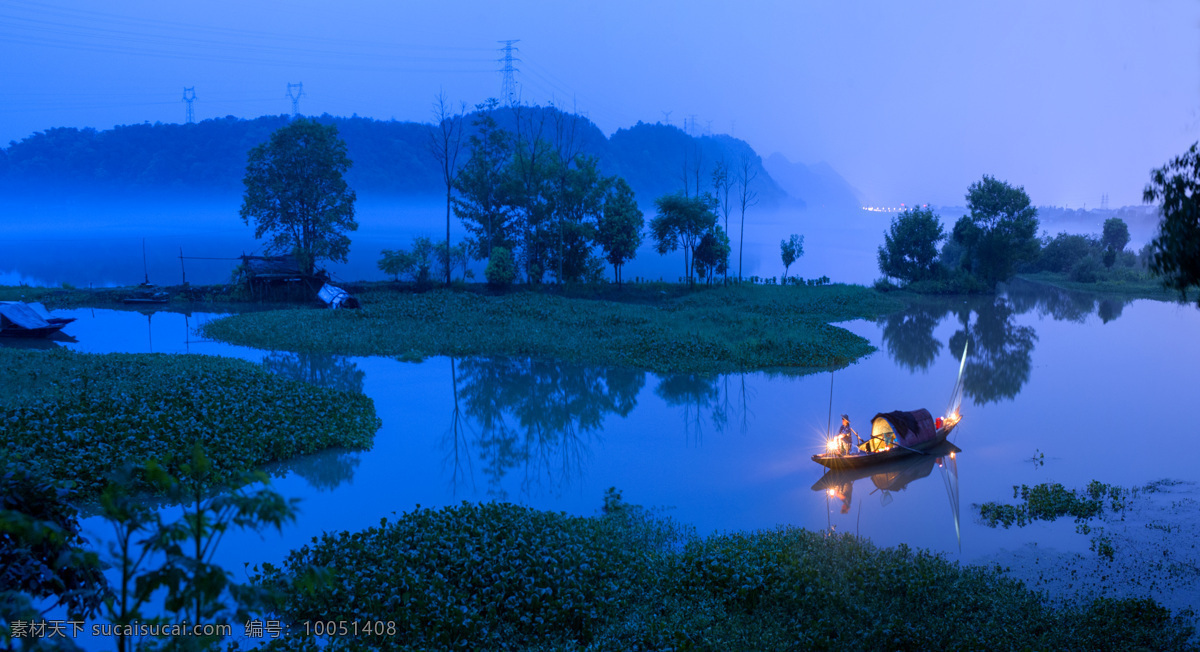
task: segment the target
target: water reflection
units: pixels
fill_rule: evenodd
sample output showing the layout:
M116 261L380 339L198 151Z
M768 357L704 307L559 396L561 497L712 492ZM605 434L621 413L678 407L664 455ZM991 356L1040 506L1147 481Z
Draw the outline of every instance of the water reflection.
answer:
M1070 321L1083 324L1091 314L1096 314L1104 324L1112 321L1120 316L1124 308L1131 300L1127 298L1067 290L1043 284L1017 279L1008 284L1005 289L1005 294L1019 314L1034 312L1042 316L1048 316L1058 321Z
M972 398L976 406L1014 398L1028 380L1032 369L1032 353L1037 337L1033 327L1016 325L1017 313L1010 302L1003 296L973 303L973 313L963 310L958 313L961 327L950 339L950 351L962 351L966 341L970 340L969 358L963 374L963 394Z
M827 472L811 486L812 491L823 493L827 502L827 509L831 514L835 508L842 515L850 514L852 508L855 483L867 477L874 488L869 490L868 497L878 494L881 505L885 507L894 502L893 494L903 491L912 483L928 477L937 467L945 485L957 536L961 547L961 532L959 516L958 472L957 455L962 450L950 442L946 441L920 455L916 455L872 467ZM832 522L828 525L831 530L836 529Z
M1034 327L1017 325L1017 317L1030 312L1059 321L1085 323L1093 314L1106 324L1120 317L1130 299L1072 291L1018 279L1007 285L1002 295L983 297L915 297L906 311L881 317L877 322L881 327L884 346L894 361L911 372L929 370L946 344L950 353L960 352L967 341L971 344L964 379L964 393L980 405L1014 399L1029 379L1032 367L1032 354L1038 338ZM947 342L940 341L934 332L949 316L956 320L958 328Z
M500 499L508 497L502 481L511 474L519 473L522 493L530 493L535 487L547 487L554 493L569 484L570 479L581 472L592 442L609 414L628 415L637 404L637 397L645 383L645 372L630 369L581 367L544 360L489 358L472 358L461 361L454 375L455 406L449 439L453 449L447 454L455 461L455 474L462 472L459 450L465 451L465 434L471 428L460 420L464 413L475 425L474 445L488 481L489 494Z
M287 378L334 390L353 393L363 393L364 373L350 357L325 354L278 352L271 352L262 361L263 368L272 373Z
M354 473L361 461L360 452L338 448L325 450L312 454L266 464L262 469L273 477L286 477L291 474L304 478L311 487L321 492L330 492L353 479Z
M912 306L906 311L885 316L877 320L883 329L882 336L887 349L893 360L911 371L928 370L940 352L943 345L933 334L934 329L950 311L949 304L937 304L929 303Z

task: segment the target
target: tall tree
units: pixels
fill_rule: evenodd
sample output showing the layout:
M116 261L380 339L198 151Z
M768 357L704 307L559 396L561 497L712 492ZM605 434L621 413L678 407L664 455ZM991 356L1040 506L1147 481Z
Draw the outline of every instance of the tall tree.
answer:
M735 182L727 161L724 157L721 157L714 168L712 175L717 206L723 218L724 233L728 234L729 230L728 220L731 208L731 190ZM727 268L725 275L727 281Z
M599 223L602 217L607 190L613 180L600 175L598 168L598 158L577 154L565 168L556 162L557 171L553 202L553 218L557 224L558 244L550 256L552 267L557 269L558 281L578 281L596 267L603 267L593 251Z
M1174 159L1165 166L1151 172L1151 183L1145 187L1143 199L1146 203L1161 202L1160 210L1162 218L1157 234L1151 243L1150 268L1155 275L1161 277L1165 286L1179 291L1182 299L1186 301L1188 288L1200 288L1200 150L1200 143L1196 143L1184 154ZM1200 307L1200 295L1196 303Z
M781 239L780 245L781 251L781 259L785 266L785 270L784 279L786 280L791 263L792 264L803 255L804 251L803 245L804 239L804 235L792 234L789 239Z
M703 236L716 226L717 216L712 211L709 203L702 198L688 198L678 194L662 196L656 200L657 216L650 221L651 235L655 242L657 253L664 254L679 249L683 249L685 270L685 277L690 284L693 276L692 254Z
M342 175L352 166L344 143L334 125L327 126L307 118L297 118L274 132L266 142L250 150L244 180L245 189L240 215L247 225L254 221L256 239L269 235L267 249L275 253L293 253L305 274L311 275L318 260L346 262L350 241L344 232L356 230L355 209L356 194L346 183Z
M450 224L453 186L458 173L458 161L463 139L466 104L461 102L458 114L453 112L443 92L439 92L434 102L433 113L436 124L435 129L430 131L429 149L438 163L446 191L446 225L445 258L450 259ZM446 265L446 285L451 284L450 266Z
M556 169L555 150L544 137L546 113L516 103L511 109L516 127L514 148L507 176L509 187L508 197L517 219L520 235L520 257L529 283L540 283L547 269L548 253L553 247L555 238L554 209Z
M933 277L937 269L938 244L947 237L939 219L930 208L914 208L905 211L892 219L890 229L884 234L885 243L879 247L877 256L880 271L886 276L899 279L909 283Z
M1011 277L1020 262L1035 260L1039 253L1039 243L1035 235L1038 227L1037 213L1023 187L1014 187L985 174L982 180L971 185L966 196L970 214L959 219L953 230L953 239L966 248L966 261L971 272L990 287Z
M622 280L621 272L623 265L634 257L643 237L644 216L637 204L633 190L623 178L617 177L609 187L605 198L603 212L599 221L596 236L597 243L601 246L609 263L613 265L615 282L620 284Z
M489 260L493 246L501 246L511 249L513 245L512 216L507 195L506 170L512 151L512 137L509 132L500 128L492 114L498 107L498 101L494 98L476 106L476 115L472 122L475 132L468 138L472 153L453 182L459 196L453 199L454 211L470 235L472 254L477 260Z
M742 280L742 269L745 215L747 208L757 203L757 191L750 190L750 186L757 177L758 171L754 164L756 158L747 154L741 157L738 168L739 202L741 215L739 238L738 281Z

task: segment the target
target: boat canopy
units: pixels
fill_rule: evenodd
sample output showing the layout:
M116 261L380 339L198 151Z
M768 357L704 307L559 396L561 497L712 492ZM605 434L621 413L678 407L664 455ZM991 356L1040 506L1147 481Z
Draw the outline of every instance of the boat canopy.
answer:
M933 417L925 408L913 411L897 411L876 414L872 420L871 438L860 446L861 450L872 452L886 449L893 441L905 447L912 447L936 438L936 429Z
M0 305L0 326L7 328L11 326L27 330L42 329L50 326L47 320L29 305L21 303L6 303Z

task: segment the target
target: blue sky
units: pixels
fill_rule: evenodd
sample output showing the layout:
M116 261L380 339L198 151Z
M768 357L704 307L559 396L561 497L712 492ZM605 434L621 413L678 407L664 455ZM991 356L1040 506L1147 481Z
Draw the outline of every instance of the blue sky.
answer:
M638 122L668 121L680 127L694 115L694 132L733 133L765 156L777 151L795 161L831 163L872 202L961 204L967 186L986 173L1025 187L1035 203L1095 207L1106 192L1112 206L1138 203L1149 172L1200 139L1200 3L1195 0L1116 2L1097 0L1042 2L559 2L341 2L221 0L187 3L135 0L91 2L4 0L0 2L0 143L55 126L108 128L117 124L184 120L183 87L194 86L196 119L289 112L288 82L304 82L301 112L427 121L437 92L472 105L500 92L500 39L519 39L516 77L523 100L578 108L608 133Z

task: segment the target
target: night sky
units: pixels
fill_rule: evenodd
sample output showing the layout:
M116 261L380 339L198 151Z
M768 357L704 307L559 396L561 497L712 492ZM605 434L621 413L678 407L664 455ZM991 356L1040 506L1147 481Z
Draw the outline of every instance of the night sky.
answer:
M109 128L117 124L184 121L183 87L195 87L195 119L290 113L287 83L304 83L300 112L428 122L433 98L442 89L451 100L473 104L501 93L500 40L516 38L516 77L521 101L578 109L608 133L641 122L668 121L696 133L729 133L749 142L764 157L776 151L797 162L829 162L873 203L962 204L966 187L986 173L1025 187L1035 204L1097 207L1106 192L1111 206L1138 204L1149 173L1200 138L1200 2L885 2L827 3L771 2L316 2L308 0L42 2L0 1L0 143L55 126Z

